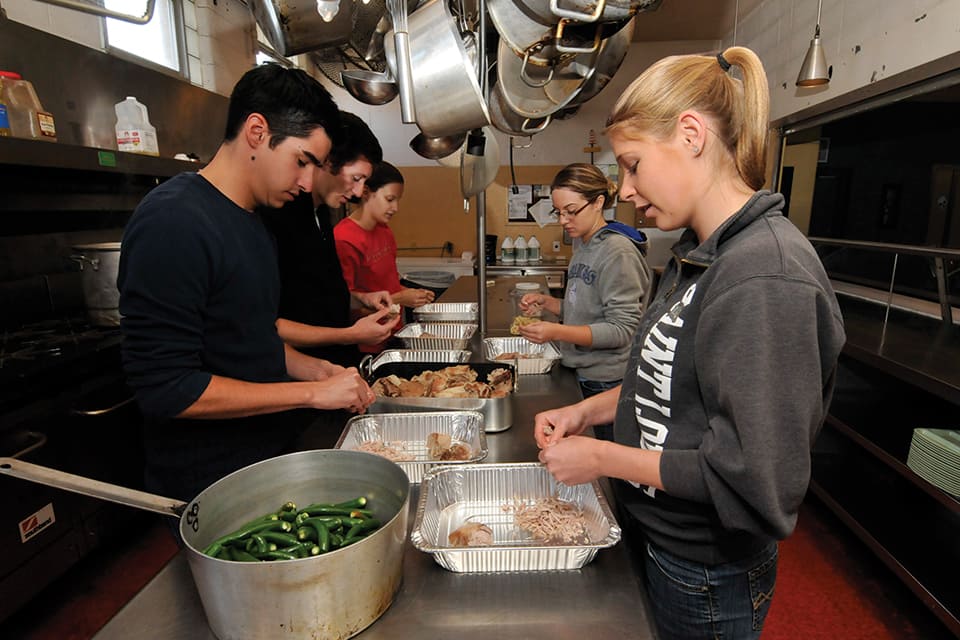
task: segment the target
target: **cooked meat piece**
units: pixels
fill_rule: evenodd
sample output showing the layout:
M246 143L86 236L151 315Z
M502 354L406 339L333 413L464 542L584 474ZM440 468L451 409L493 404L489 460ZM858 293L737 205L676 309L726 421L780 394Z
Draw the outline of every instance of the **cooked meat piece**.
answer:
M496 356L493 360L506 360L529 359L534 359L542 357L542 353L532 353L510 352L505 352Z
M405 381L395 375L389 375L374 382L372 389L375 395L390 397L400 397L400 385Z
M427 388L422 384L415 381L409 381L403 380L399 386L399 397L422 397L426 394Z
M441 453L440 460L451 461L460 461L469 460L472 454L472 451L470 447L460 442L453 444L447 449Z
M487 380L490 385L496 388L503 386L512 384L512 377L511 372L507 369L499 368L490 372L487 377Z
M455 386L451 387L448 387L436 393L433 397L438 398L460 398L479 397L475 391L470 391L464 386Z
M426 437L426 443L428 454L431 459L437 460L442 459L443 452L450 448L452 440L450 434L433 432Z
M448 539L451 545L456 547L479 546L489 546L493 544L493 531L487 526L481 523L468 522L455 530L448 535Z

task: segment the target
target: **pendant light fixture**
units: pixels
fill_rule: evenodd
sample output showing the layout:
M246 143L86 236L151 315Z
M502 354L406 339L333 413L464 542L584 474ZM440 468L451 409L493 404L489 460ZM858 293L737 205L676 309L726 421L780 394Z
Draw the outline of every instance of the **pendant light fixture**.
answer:
M805 57L796 81L796 87L810 87L826 85L830 80L830 70L827 65L820 37L820 20L822 4L822 0L818 0L817 19L815 33Z

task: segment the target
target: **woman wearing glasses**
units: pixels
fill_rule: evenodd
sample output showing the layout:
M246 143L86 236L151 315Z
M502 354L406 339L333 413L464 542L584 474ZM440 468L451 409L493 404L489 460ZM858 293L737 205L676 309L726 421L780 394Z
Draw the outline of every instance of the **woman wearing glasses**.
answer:
M627 362L631 340L640 320L642 298L651 281L640 244L644 238L636 230L622 223L605 221L602 212L613 200L617 187L593 164L577 163L567 166L556 175L551 186L551 197L561 224L570 237L575 239L575 248L568 271L566 292L563 300L538 293L527 294L520 300L521 311L531 314L542 308L562 317L563 323L541 321L521 326L519 330L522 336L535 343L554 342L561 353L563 365L576 369L581 390L585 398L620 385ZM593 428L598 438L612 440L612 425L598 425Z

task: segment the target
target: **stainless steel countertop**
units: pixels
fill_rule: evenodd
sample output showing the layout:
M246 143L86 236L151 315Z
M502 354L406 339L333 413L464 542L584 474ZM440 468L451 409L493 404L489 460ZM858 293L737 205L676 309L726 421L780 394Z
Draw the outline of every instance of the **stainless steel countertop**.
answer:
M355 637L364 639L449 638L487 640L493 637L516 639L549 638L553 640L626 637L638 639L655 638L640 575L634 570L623 541L598 553L594 561L579 570L550 572L467 574L452 573L437 565L432 557L408 545L404 552L403 583L394 603L376 622ZM206 621L185 557L182 551L95 636L95 640L124 640L147 637L177 640L216 640ZM538 411L566 404L581 396L572 370L557 366L549 375L521 376L515 397L513 426L504 432L486 434L489 451L485 462L528 462L537 460L537 450L532 434L533 417ZM488 335L507 335L513 312L508 293L517 279L499 278L488 289ZM475 301L477 294L477 277L461 277L439 300L447 302ZM419 491L412 486L409 521L412 528ZM472 340L473 359L482 360L481 335Z

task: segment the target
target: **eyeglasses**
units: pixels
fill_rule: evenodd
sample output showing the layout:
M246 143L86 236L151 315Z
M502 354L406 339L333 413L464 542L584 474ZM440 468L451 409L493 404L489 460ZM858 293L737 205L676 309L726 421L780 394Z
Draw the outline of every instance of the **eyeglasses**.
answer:
M558 217L562 215L570 218L574 218L588 206L594 202L597 199L595 198L588 201L583 205L574 211L569 211L553 208L550 213Z

